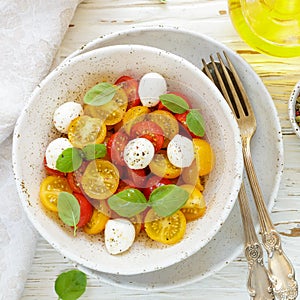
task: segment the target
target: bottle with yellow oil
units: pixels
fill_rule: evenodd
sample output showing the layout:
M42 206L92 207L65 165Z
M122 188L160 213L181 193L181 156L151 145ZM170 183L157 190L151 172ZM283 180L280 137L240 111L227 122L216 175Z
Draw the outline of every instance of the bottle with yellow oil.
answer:
M228 0L229 13L234 26L243 40L249 45L260 52L274 56L283 57L293 57L300 56L300 0Z

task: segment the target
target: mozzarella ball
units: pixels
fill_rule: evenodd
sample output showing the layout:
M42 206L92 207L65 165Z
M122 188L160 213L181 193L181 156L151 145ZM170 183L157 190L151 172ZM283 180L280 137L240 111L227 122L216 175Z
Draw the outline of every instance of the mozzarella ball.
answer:
M173 137L173 138L169 143L167 149L167 155L170 162L175 166L181 168L187 167L191 165L191 164L194 159L194 153L193 142L189 139L188 138L178 134Z
M127 165L130 169L142 169L149 165L152 160L154 156L155 150L153 145L148 139L144 138L137 138L128 142L124 149L124 160Z
M167 93L167 85L166 81L163 77L162 75L152 72L154 73L148 73L143 76L140 81L138 91L140 99L143 105L147 107L152 107L158 104L160 100L159 101L159 96L160 96Z
M78 103L72 102L66 102L57 108L54 113L53 118L54 125L59 132L66 133L68 132L68 128L70 124L71 121L77 117L83 114L83 110L82 106Z
M48 146L46 150L46 163L49 168L56 170L56 162L59 156L65 149L73 147L69 140L66 138L58 138L54 140L48 145Z
M105 237L105 244L107 251L111 254L118 254L124 252L130 248L134 241L135 237L135 226L127 219L120 218L114 219L109 220L106 224L104 233Z

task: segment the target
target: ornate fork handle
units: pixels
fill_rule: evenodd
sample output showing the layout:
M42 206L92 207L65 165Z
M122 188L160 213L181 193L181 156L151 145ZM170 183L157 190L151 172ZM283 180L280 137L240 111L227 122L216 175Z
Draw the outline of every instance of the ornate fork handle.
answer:
M272 281L274 296L275 294L276 299L285 300L291 300L296 299L298 292L297 281L296 283L294 268L282 249L281 244L281 239L272 222L268 213L257 178L252 161L250 149L250 139L247 137L242 137L244 160L245 165L248 175L259 217L260 227L261 227L262 243L268 255L268 265L270 280Z
M253 223L249 206L248 198L246 194L245 188L243 182L238 197L244 229L245 244L244 248L245 256L247 260L249 269L247 285L249 296L250 294L251 299L260 300L270 300L274 299L274 295L272 289L272 285L269 278L268 273L264 265L263 260L263 251L256 234Z

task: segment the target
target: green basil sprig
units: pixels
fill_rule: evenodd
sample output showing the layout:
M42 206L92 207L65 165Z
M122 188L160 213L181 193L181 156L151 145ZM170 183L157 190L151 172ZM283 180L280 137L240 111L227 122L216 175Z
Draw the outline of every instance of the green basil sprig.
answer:
M65 173L72 172L78 169L81 165L83 160L82 158L80 149L75 148L71 147L64 150L59 156L56 162L56 166L57 170L58 170Z
M159 216L165 217L173 214L183 206L186 202L189 197L189 193L185 190L173 184L164 185L159 187L152 191L149 198L149 204Z
M110 83L104 82L100 82L102 83L97 84L94 86L89 90L87 92L84 97L83 102L90 105L94 106L98 106L103 105L111 101L115 95L118 88L121 88Z
M169 94L164 94L159 97L159 98L163 105L167 107L168 109L174 113L180 114L184 113L188 111L186 118L186 122L188 127L190 131L196 135L201 137L204 136L205 132L205 123L203 118L199 111L195 109L190 109L188 103L181 97L177 95L171 93Z
M57 170L62 171L60 172L67 173L72 172L78 169L81 165L83 161L83 159L87 160L91 160L104 157L106 155L107 149L106 151L106 146L103 144L91 144L87 145L82 149L75 148L73 147L65 149L59 156L56 162L56 166Z
M143 193L136 189L132 188L127 189L120 192L112 196L108 199L108 203L111 209L118 213L121 216L129 218L143 211L148 207L152 207L157 214L162 217L169 216L173 214L184 205L189 197L188 192L178 186L171 184L157 187L150 195L148 202Z
M61 300L75 300L79 298L85 291L86 290L87 282L86 274L78 270L69 270L71 271L64 272L60 274L57 278L55 282L55 291Z
M199 111L195 109L191 109L187 115L186 118L186 122L188 127L190 131L196 135L201 137L204 136L205 132L205 122L202 116L199 112Z
M71 193L65 192L60 192L58 196L57 209L58 207L58 215L61 220L67 225L74 227L74 236L76 235L77 227L80 217L80 206L78 200Z
M111 208L121 216L130 218L145 210L147 207L147 201L143 193L137 189L131 188L122 191L116 194L115 194L108 199L108 203Z
M86 145L82 150L84 157L87 160L91 160L104 157L105 156L107 152L106 147L104 144L88 144L90 145Z
M179 114L183 113L189 109L189 106L187 102L181 97L177 95L173 94L169 93L171 94L164 94L160 96L159 97L160 100L164 106L165 106L174 113L178 113Z

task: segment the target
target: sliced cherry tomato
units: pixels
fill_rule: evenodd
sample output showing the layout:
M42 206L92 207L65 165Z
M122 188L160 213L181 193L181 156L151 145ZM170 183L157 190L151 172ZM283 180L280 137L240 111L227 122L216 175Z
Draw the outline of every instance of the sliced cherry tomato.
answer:
M86 105L84 108L84 113L87 115L103 120L106 125L114 125L121 121L123 118L127 108L128 104L128 99L126 93L123 88L118 88L112 100L105 104L100 106L96 106Z
M57 170L52 169L47 166L46 156L45 158L44 156L44 168L46 172L47 175L58 176L65 177L66 175L66 174Z
M77 177L75 173L73 172L71 172L67 174L67 178L69 185L73 192L77 193L81 193L82 191L81 192L80 182L77 181L78 178Z
M89 197L100 200L106 199L115 193L118 187L119 181L119 172L117 168L110 162L106 160L101 159L97 159L90 162L86 168L84 173L82 177L81 183L84 193Z
M213 168L214 164L214 160L215 160L213 151L209 143L206 141L202 139L198 138L194 138L193 141L194 148L197 166L199 171L199 176L203 176L209 174Z
M161 217L156 214L153 209L150 209L147 214L145 218L145 230L147 234L151 239L168 245L177 243L182 239L185 233L186 229L186 219L184 215L180 210L176 212L172 215L167 217Z
M192 163L189 167L183 168L182 173L181 180L182 178L183 182L182 184L187 184L195 186L199 177L199 171L197 166L196 159L194 159Z
M58 197L59 193L64 191L67 192L72 193L71 187L70 189L67 179L65 177L57 176L47 176L42 182L40 186L40 191L39 193L40 199L45 208L51 211L57 212L58 211L57 206Z
M127 110L135 106L141 105L140 104L141 102L138 93L138 81L133 78L129 76L122 76L114 83L117 85L122 84L123 89L124 89L126 94L128 98L128 105Z
M161 178L157 176L153 176L149 178L146 184L146 186L143 190L143 192L146 198L149 199L149 197L153 190L154 190L159 187L163 185L172 184L172 183L169 179L165 178Z
M125 166L121 168L118 167L119 172L120 176L120 181L118 189L118 191L120 191L128 187L138 188L142 188L144 187L147 180L146 170L142 169L134 170Z
M199 177L199 171L197 165L196 160L194 160L189 168L184 168L181 174L181 178L182 180L181 184L188 184L194 186L202 192L204 189L204 184L202 181L203 178Z
M146 119L147 115L150 111L148 107L144 106L137 106L133 107L126 112L123 119L123 125L126 133L129 134L130 134L131 128L135 123L142 121Z
M175 166L171 164L169 160L165 151L161 150L159 152L155 154L149 166L152 173L160 177L169 178L167 179L177 178L181 173L182 169Z
M118 193L126 189L133 188L134 188L134 184L131 182L127 183L127 181L121 180L120 179L119 183L116 193Z
M67 178L69 185L73 192L78 193L83 193L83 191L81 185L81 179L84 172L89 162L87 161L83 161L80 167L76 170L67 174Z
M191 221L197 219L201 217L205 214L206 210L206 204L203 195L200 191L200 190L191 185L181 185L180 187L184 189L189 193L189 197L187 201L183 207L181 209L185 216L187 221Z
M78 201L80 206L80 219L77 225L78 228L82 227L87 224L90 220L92 216L93 212L93 207L86 197L80 193L74 193L74 195Z
M175 118L184 126L182 127L180 127L180 133L185 136L190 136L196 138L197 136L189 130L188 126L186 122L186 118L188 113L190 113L187 111L181 114L174 114Z
M163 131L159 125L154 122L150 121L142 121L133 125L131 129L130 134L131 138L143 137L144 138L148 139L154 146L156 152L160 150L162 148L164 141L164 135Z
M163 110L156 110L147 115L147 119L154 122L159 125L162 129L164 134L165 139L163 147L166 147L168 143L179 131L179 127L178 122L171 112L170 114L170 112Z
M103 121L97 118L93 118L87 115L83 115L78 117L71 121L70 125L68 129L68 137L71 143L74 147L81 148L89 144L99 144L103 142L106 136L107 131L106 126Z
M94 208L91 219L89 221L83 228L84 232L90 235L94 235L99 233L103 231L107 222L109 219L109 217L100 210Z
M157 106L158 111L159 110L163 110L170 111L167 107L163 105L161 101L160 101Z
M112 135L109 139L107 143L107 150L108 154L113 162L118 165L125 166L126 164L124 160L124 149L129 139L129 136L122 130L120 130Z
M141 169L135 170L128 168L127 167L128 180L127 178L123 179L124 181L128 183L132 182L134 187L140 188L144 188L146 183L147 177L145 169Z

